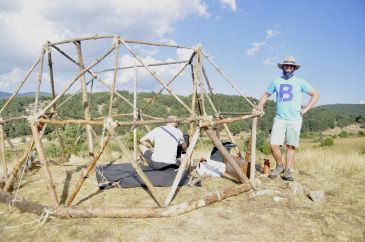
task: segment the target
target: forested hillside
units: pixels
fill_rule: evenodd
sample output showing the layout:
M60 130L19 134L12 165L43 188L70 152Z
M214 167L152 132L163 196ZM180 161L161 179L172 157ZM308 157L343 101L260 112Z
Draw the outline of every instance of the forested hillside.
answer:
M323 106L313 109L305 115L302 130L304 132L312 131L317 132L323 131L329 128L342 127L355 122L365 125L365 120L362 115L363 104L349 106L345 105L331 105L330 108ZM175 98L169 95L161 95L154 103L142 111L145 114L155 117L166 117L170 115L183 116L187 116L188 113L181 104L176 101ZM217 106L221 112L250 112L251 109L247 102L240 96L217 94L214 100ZM3 113L3 118L26 115L32 110L32 105L34 101L34 97L17 97ZM83 118L81 97L81 93L73 97L59 108L59 119ZM93 93L91 100L91 115L92 119L108 115L109 97L109 93ZM4 128L6 133L9 137L14 137L31 134L26 119L15 123L6 124ZM259 130L267 134L270 131L275 113L273 101L268 101L265 108L265 114L259 121ZM118 97L115 97L113 107L113 113L132 113L132 107L124 101ZM231 131L236 134L242 131L249 131L250 127L250 122L244 121L230 124ZM156 94L152 92L150 93L139 93L137 107L142 108ZM124 91L120 93L132 102L133 98L133 94ZM213 111L206 99L206 113L213 115ZM179 96L187 104L191 103L191 96ZM40 99L42 104L49 102L50 98L43 95ZM57 105L70 96L66 95L57 102ZM0 106L4 105L7 99L0 99ZM120 128L120 131L125 132L129 130L126 128ZM126 117L118 117L117 120L126 120ZM47 132L49 132L54 128L48 127ZM253 101L257 102L257 100L250 98ZM97 128L96 132L101 132ZM349 107L350 111L345 108ZM359 115L353 115L358 113Z

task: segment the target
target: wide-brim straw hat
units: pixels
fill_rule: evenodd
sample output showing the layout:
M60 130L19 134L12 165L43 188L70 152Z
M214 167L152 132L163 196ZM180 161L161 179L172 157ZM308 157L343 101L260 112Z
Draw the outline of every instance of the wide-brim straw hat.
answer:
M297 64L294 56L287 56L283 61L282 63L278 63L278 67L281 69L283 69L283 65L293 65L295 66L295 70L299 69L302 66L299 64Z

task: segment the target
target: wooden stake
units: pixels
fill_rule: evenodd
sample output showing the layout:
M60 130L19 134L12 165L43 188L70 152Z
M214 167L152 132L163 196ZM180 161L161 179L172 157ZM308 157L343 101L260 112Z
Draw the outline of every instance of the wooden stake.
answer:
M37 83L36 93L35 98L35 103L34 107L33 114L37 113L38 109L39 101L40 89L42 78L43 67L43 63L45 51L45 47L43 46L42 45L41 51L41 55L38 74Z
M2 162L3 168L3 173L5 181L8 179L8 170L6 158L5 151L5 141L3 125L1 123L0 126L0 158ZM2 119L1 117L0 119Z
M205 128L207 129L203 129L205 130L207 134L210 138L215 146L221 153L225 159L229 162L232 167L236 172L239 178L242 183L249 183L249 180L242 170L241 170L239 166L234 159L228 152L216 135L214 130Z
M115 49L115 62L114 71L112 87L110 91L110 95L109 112L109 118L112 114L113 98L113 95L115 91L115 87L117 79L118 68L119 52L119 43L118 39L114 39Z
M79 70L81 75L80 77L82 92L83 106L84 116L85 120L89 121L90 119L89 103L86 85L85 75L83 74L87 71L84 71L85 67L84 68L83 57L81 47L81 42L74 42L74 43L76 47L78 64L79 64ZM91 126L87 124L86 127L86 131L88 143L89 158L91 162L94 158L93 141L93 139L91 130Z
M51 52L51 48L48 47L48 61L50 78L51 90L51 95L52 99L54 99L56 95L55 92L54 80L53 69L52 57ZM63 140L61 134L60 136L59 128L56 128L55 130L58 138L58 142L61 148L62 158L63 159L67 158L66 157L64 145ZM53 113L57 113L56 104L56 102L52 107L52 111ZM49 43L48 41L47 43Z
M257 124L258 118L256 117L255 116L252 120L251 140L251 152L250 169L250 181L253 185L254 184L255 178L255 171L256 153L256 136Z
M108 130L111 134L117 144L126 157L129 162L131 163L133 168L134 168L138 175L142 180L145 184L149 190L152 196L158 204L159 206L163 206L162 202L161 202L157 192L155 188L151 182L145 174L140 167L131 156L127 148L120 139L117 138L115 133L114 128L108 125L107 128Z
M83 185L85 180L90 172L95 166L98 160L99 160L107 145L110 140L111 136L109 132L108 134L104 140L99 152L93 159L89 164L81 173L81 175L77 184L66 204L67 207L69 207L73 201Z
M50 171L49 172L48 162L45 157L43 147L39 133L38 128L35 122L34 121L30 123L30 125L34 139L35 144L42 167L44 174L45 181L51 198L51 202L52 202L54 206L58 206L59 204L55 188Z
M193 150L199 138L200 134L200 129L198 126L195 131L185 155L184 159L182 160L179 168L169 193L165 200L165 204L166 208L171 202L175 194L177 188L181 180L182 176L186 170L187 166L190 162L189 162L191 158Z

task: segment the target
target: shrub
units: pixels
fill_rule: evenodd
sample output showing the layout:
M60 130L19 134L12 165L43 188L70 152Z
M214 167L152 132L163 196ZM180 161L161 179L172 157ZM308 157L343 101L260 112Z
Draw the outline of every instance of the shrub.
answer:
M61 148L57 146L53 143L49 143L45 145L44 151L46 156L52 158L60 157L62 154Z
M321 147L325 147L332 146L334 145L334 141L332 137L330 137L323 139L323 140L320 144Z
M336 135L332 135L332 138L335 139L339 136L335 134Z
M347 138L349 136L348 132L344 131L341 131L339 135L338 136L342 138Z
M360 137L364 137L365 136L365 132L363 131L358 131L358 136Z
M365 146L364 146L360 148L360 154L365 155Z

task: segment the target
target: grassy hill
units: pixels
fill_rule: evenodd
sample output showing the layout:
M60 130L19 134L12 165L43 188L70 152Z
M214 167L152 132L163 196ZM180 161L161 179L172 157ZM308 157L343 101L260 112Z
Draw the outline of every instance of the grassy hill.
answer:
M325 105L319 106L315 109L323 109L349 116L356 117L360 115L365 116L365 104L332 104L328 105Z

